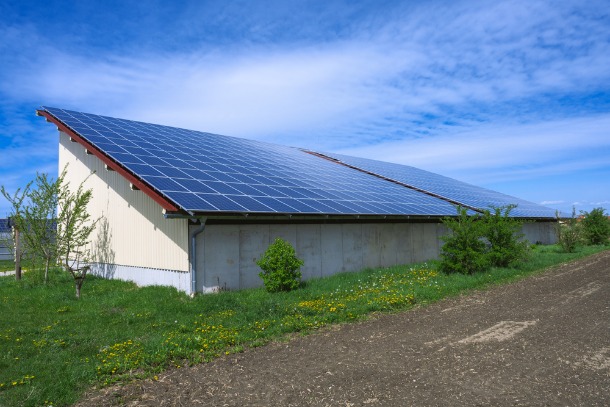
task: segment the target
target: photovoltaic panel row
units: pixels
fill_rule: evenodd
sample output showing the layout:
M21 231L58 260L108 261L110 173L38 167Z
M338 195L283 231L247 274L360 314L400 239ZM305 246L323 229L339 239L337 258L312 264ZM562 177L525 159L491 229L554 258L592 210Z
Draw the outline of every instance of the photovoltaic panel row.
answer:
M46 107L44 109L93 145L147 183L154 189L186 211L195 212L244 212L267 213L359 215L452 215L456 210L447 202L316 157L295 148L189 130Z
M0 233L10 233L12 229L11 228L9 225L9 220L7 219L0 219Z
M466 183L413 167L391 163L330 153L323 154L341 162L415 187L449 199L471 207L486 209L514 204L518 206L511 212L512 216L519 217L542 218L554 218L556 213L553 209L514 197Z

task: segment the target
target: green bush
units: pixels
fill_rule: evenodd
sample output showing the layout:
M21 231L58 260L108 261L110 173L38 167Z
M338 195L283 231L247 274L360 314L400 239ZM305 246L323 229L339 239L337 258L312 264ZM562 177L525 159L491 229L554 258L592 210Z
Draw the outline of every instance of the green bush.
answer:
M447 217L443 219L443 224L449 229L450 233L442 238L444 242L440 255L441 259L440 270L447 273L458 272L456 273L471 274L477 272L483 271L488 268L489 264L486 254L486 245L482 238L484 234L484 225L479 215L472 216L468 214L468 209L461 207L457 207L457 218Z
M493 207L489 210L484 211L483 215L469 215L467 209L457 206L457 216L444 218L442 223L448 228L450 233L442 238L444 242L440 255L441 259L440 268L443 272L456 272L466 274L470 274L487 270L490 266L505 267L518 261L526 259L529 253L528 243L521 231L523 222L510 217L510 213L517 205L509 205L501 207Z
M556 232L558 242L563 251L569 253L575 252L577 247L582 241L581 225L576 218L575 209L573 207L572 217L566 220L561 219L558 211L556 214L557 219Z
M268 248L266 251L256 263L262 270L259 274L264 283L265 288L270 292L290 291L299 287L301 280L301 273L299 269L304 263L301 259L297 258L295 251L291 244L281 238L277 238Z
M594 245L608 244L610 236L610 220L602 207L593 209L591 212L580 212L584 216L582 220L582 226L584 238L586 239L587 243Z
M516 262L527 258L529 251L528 243L525 239L521 230L523 222L509 216L511 212L517 205L508 205L503 207L493 207L489 210L485 211L482 219L484 226L483 235L490 245L487 254L490 265L498 267L506 267Z

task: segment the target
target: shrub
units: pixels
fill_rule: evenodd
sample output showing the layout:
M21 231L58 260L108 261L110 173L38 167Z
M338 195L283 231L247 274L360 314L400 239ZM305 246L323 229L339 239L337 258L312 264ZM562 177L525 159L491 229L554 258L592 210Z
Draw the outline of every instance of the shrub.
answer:
M566 220L562 220L560 217L559 212L556 213L557 220L556 231L558 242L564 252L570 253L575 252L577 247L582 242L581 233L581 226L578 222L575 215L575 208L573 208L572 217Z
M528 242L524 239L524 235L521 231L523 222L509 216L511 212L517 205L508 205L501 207L491 207L491 210L485 211L482 219L484 226L483 235L490 245L487 254L490 265L500 267L505 267L517 261L523 260L527 257L529 252Z
M440 267L441 271L448 273L456 272L466 274L470 274L485 270L488 266L488 260L486 256L486 246L482 238L484 230L484 225L479 215L470 216L467 209L462 207L457 207L457 217L453 218L447 217L443 219L443 224L448 227L450 233L442 238L444 242L440 255L441 259Z
M581 212L584 216L582 222L583 236L588 243L593 245L608 244L608 240L610 237L610 220L602 207L593 209L591 212Z
M269 292L290 291L299 287L301 279L301 273L299 269L304 263L301 259L297 258L295 251L291 244L281 238L277 238L268 248L266 251L256 263L262 270L259 274L264 283L265 287Z

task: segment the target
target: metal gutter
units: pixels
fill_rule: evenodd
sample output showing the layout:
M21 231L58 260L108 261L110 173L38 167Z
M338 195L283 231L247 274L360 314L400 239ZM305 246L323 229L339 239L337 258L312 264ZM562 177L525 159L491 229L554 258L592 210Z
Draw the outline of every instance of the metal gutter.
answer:
M48 122L52 122L57 126L58 130L67 134L72 140L77 142L83 146L89 154L95 155L98 158L109 168L117 172L122 176L134 187L142 191L161 206L165 210L171 212L176 212L180 209L175 205L128 171L102 152L74 131L53 116L49 112L42 110L36 110L37 116L44 116Z

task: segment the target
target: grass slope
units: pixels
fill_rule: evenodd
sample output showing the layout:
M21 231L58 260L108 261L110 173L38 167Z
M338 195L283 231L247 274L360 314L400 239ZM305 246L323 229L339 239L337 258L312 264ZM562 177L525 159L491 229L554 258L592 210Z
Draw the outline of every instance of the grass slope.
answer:
M537 247L531 259L515 268L494 269L487 273L468 276L439 274L433 265L424 264L342 274L327 278L307 282L303 288L289 293L270 294L261 289L256 289L191 297L167 287L137 287L130 283L89 278L83 287L83 299L76 301L71 277L56 270L47 285L43 284L38 273L26 272L22 281L16 282L13 277L0 277L0 406L70 405L89 387L137 377L150 377L168 367L202 362L226 353L241 351L245 347L258 346L292 332L307 332L325 325L358 319L376 311L405 310L417 303L430 302L468 290L513 280L553 265L601 251L603 247L587 247L574 254L560 253L555 246Z

